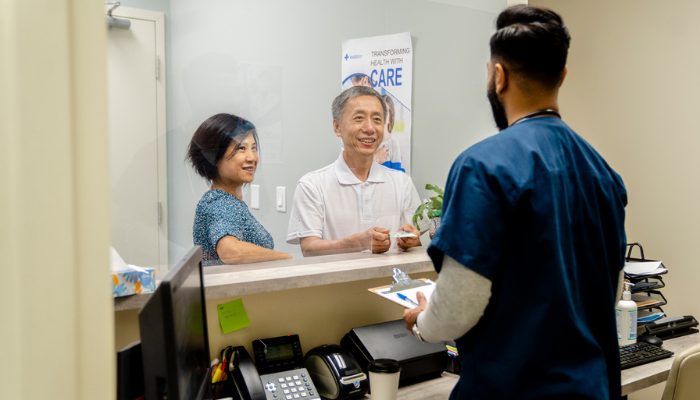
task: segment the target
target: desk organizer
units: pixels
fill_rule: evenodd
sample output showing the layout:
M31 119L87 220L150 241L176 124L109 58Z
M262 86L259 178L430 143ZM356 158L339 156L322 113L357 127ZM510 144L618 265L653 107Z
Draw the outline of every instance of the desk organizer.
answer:
M639 315L647 315L650 313L665 313L661 307L667 305L667 301L665 297L659 290L666 286L661 275L665 274L669 271L665 271L657 275L650 275L639 277L629 276L625 273L625 278L635 285L632 288L632 300L638 303L638 319L637 323L638 329L638 335L646 332L645 326L652 321L645 321L640 319ZM658 261L645 258L642 246L638 243L632 243L627 245L628 251L624 261L629 262L643 262ZM638 247L640 254L640 258L636 258L632 257L632 252L635 247ZM660 264L667 269L667 267L662 263Z

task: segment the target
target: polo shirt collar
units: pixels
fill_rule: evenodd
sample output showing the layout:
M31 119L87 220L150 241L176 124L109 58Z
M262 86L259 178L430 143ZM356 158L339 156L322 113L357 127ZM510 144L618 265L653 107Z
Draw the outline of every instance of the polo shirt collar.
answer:
M351 185L362 183L353 173L345 161L343 155L343 151L341 151L339 156L335 163L335 173L340 184ZM373 160L367 181L375 183L385 182L385 173L383 170L382 166Z

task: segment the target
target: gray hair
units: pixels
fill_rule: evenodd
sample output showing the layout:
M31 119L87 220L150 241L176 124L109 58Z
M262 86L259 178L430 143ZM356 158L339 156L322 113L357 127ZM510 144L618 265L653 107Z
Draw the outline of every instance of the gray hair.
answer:
M334 120L340 121L348 100L363 96L371 96L377 98L382 106L384 119L386 120L387 114L387 105L377 91L370 87L364 86L354 86L344 91L334 99L332 106L332 114Z

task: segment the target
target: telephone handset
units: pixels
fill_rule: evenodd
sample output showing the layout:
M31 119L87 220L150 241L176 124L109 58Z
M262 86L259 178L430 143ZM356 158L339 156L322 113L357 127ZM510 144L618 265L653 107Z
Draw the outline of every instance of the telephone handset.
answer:
M233 348L234 354L234 362L235 367L232 372L232 375L239 399L244 400L266 400L266 395L260 377L252 359L244 346L238 346Z
M232 375L238 398L242 400L321 400L307 370L302 368L276 372L260 376L249 354L243 346L233 347L234 370L233 368Z

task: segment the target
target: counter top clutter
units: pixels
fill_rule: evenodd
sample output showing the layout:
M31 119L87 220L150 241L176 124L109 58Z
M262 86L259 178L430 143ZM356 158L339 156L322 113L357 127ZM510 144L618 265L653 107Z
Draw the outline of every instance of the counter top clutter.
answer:
M426 252L427 246L380 254L362 253L354 253L238 265L224 265L204 268L204 282L207 299L213 299L309 287L387 277L391 278L393 268L399 268L408 274L434 271L432 263ZM150 297L150 292L126 297L115 298L115 311L140 309Z

